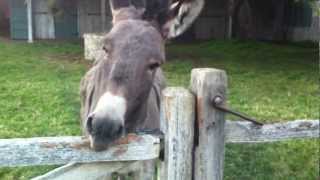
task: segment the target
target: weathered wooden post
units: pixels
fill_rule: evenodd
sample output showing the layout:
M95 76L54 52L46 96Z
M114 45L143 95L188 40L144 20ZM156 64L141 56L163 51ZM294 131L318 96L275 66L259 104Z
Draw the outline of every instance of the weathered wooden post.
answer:
M155 175L156 161L158 160L150 160L146 161L143 161L139 162L138 167L136 168L137 170L130 173L132 178L132 180L153 180L155 179Z
M219 96L226 102L227 77L225 72L217 69L204 68L202 69L193 69L191 76L191 89L194 94L196 94L197 104L197 117L198 139L198 144L195 153L195 157L194 180L219 180L223 179L224 157L224 151L225 141L224 128L225 120L224 113L212 107L212 102L211 102L214 97Z
M194 131L195 109L195 99L193 95L187 89L181 88L166 88L163 92L161 111L161 119L163 123L163 130L165 134L165 140L164 147L165 151L164 156L165 161L162 164L162 166L158 172L160 171L158 179L165 180L192 180L192 156L194 144Z

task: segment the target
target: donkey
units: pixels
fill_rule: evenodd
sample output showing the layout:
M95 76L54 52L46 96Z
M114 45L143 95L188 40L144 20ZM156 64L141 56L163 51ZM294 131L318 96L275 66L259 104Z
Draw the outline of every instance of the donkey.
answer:
M83 131L90 140L90 147L96 151L100 151L106 149L110 143L127 133L135 132L138 129L159 129L160 125L159 111L160 107L161 90L165 87L165 79L160 67L165 61L165 49L164 45L166 40L172 38L176 37L184 32L191 24L201 11L203 4L203 0L176 0L173 2L166 0L110 0L110 5L113 18L113 28L103 37L103 49L105 54L97 61L81 80L80 88L81 102L81 122Z

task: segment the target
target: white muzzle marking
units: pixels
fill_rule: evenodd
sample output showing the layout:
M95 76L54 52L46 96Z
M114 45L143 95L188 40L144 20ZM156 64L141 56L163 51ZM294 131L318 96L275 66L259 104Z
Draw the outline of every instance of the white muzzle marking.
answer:
M120 96L114 95L112 93L108 92L105 92L100 98L94 111L93 112L94 116L98 118L107 118L110 120L121 120L121 123L124 124L124 118L127 106L127 104L125 98Z

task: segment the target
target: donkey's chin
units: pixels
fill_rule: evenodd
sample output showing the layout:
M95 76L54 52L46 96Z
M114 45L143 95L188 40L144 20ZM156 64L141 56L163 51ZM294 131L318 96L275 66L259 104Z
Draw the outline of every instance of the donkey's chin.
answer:
M94 150L95 151L103 151L108 149L114 142L118 140L121 136L117 136L112 138L98 138L90 135L89 137L90 143L90 148Z

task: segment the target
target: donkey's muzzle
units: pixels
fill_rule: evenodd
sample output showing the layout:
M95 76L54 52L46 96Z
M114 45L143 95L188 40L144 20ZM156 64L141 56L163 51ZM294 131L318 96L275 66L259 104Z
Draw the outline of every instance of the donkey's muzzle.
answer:
M92 148L96 151L98 151L105 150L108 146L111 143L122 136L124 133L124 128L120 120L112 120L105 118L95 118L93 115L88 117L86 125L87 130L91 138L90 139L91 148Z

